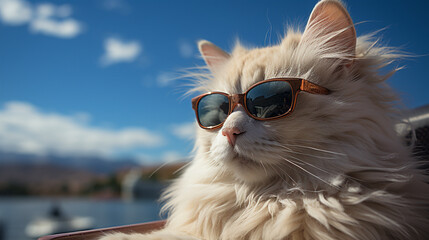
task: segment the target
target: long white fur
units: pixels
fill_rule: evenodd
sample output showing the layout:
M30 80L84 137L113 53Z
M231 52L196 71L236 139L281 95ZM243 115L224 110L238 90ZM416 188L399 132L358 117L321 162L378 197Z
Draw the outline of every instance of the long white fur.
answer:
M398 119L398 111L395 107L397 96L384 82L391 74L384 75L379 73L379 69L387 65L398 56L390 48L376 46L375 41L369 36L358 37L353 57L337 37L348 29L325 34L316 25L307 28L304 35L290 30L279 45L249 50L238 44L228 59L218 66L210 66L214 74L207 75L195 74L205 79L195 88L199 91L221 91L229 93L242 93L255 83L262 80L277 77L297 77L306 79L332 90L331 95L316 95L300 93L295 111L288 117L272 121L257 121L249 118L240 105L227 119L223 128L237 127L246 132L238 137L235 147L231 147L221 130L209 131L198 128L196 144L196 156L184 173L164 194L165 210L169 212L167 225L164 230L145 235L108 235L102 240L121 239L133 240L154 239L288 239L292 240L311 239L329 240L336 239L429 239L429 194L428 179L421 171L416 169L416 161L395 131L394 126ZM334 5L341 3L330 0Z

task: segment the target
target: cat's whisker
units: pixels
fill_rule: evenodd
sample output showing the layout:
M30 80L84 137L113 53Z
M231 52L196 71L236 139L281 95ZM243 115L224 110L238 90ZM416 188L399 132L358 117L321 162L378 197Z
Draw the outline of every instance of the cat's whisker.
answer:
M177 175L176 174L184 169L189 166L192 162L193 161L190 161L188 162L181 167L175 171L174 170L173 175Z
M268 175L268 173L264 163L262 162L258 162L262 167L264 170L266 175Z
M276 141L268 141L267 139L267 142L264 142L265 144L277 147L280 147L288 150L293 151L293 149L289 147L299 147L304 148L315 151L331 154L334 155L345 156L347 155L342 153L314 147L310 146L294 144L282 144ZM320 142L308 140L300 140L296 141L296 140L293 142L297 143L301 142L306 143L320 143Z
M315 165L302 160L293 156L288 156L298 161L303 164L307 165L316 169L325 173L329 175L332 175L332 173L327 171L327 170L321 168Z
M310 144L319 145L322 143L319 140L303 139L294 139L292 143L291 141L291 144L295 143L296 144ZM344 146L344 143L342 142L335 142L327 140L323 142L324 145L330 145L334 146L334 145L339 147Z
M335 157L325 157L327 156L314 155L306 153L300 152L298 151L292 150L289 148L282 146L280 146L285 152L301 155L305 156L312 157L320 159L324 159L331 160L338 159Z
M148 177L149 179L157 172L168 164L168 162L166 162L162 164L151 173Z
M302 145L290 144L288 144L288 146L297 147L299 147L307 149L321 152L330 154L335 155L341 156L343 157L347 156L346 154L332 151L328 150L326 150L314 147Z
M279 171L272 166L270 166L270 170L272 170L276 175L277 176L281 179L283 180L283 182L287 184L288 182L287 180L283 178L283 175L284 174L288 177L290 178L293 183L295 181L285 172L281 172L284 173L282 174L278 172Z
M281 158L282 159L286 161L296 167L308 174L312 176L326 184L338 190L340 188L332 184L321 178L313 173L302 167L292 160L290 159L285 158L280 156Z
M292 181L295 186L298 185L296 181L287 173L287 171L281 168L276 168L272 165L268 165L277 175L278 176L285 182L288 183L288 181L282 177L282 174L284 174ZM280 170L280 174L279 172Z
M288 157L293 158L293 159L298 161L297 165L299 162L302 165L307 165L316 169L329 175L333 175L332 173L315 165L303 160L293 156L289 155ZM334 159L332 158L328 158L320 157L315 155L307 154L302 153L293 151L287 151L286 152L293 153L302 154L300 155L315 157L315 158L330 159Z
M293 150L289 148L288 148L280 143L276 141L271 141L266 139L262 139L265 140L263 143L269 146L278 147L282 147L286 148L290 150Z

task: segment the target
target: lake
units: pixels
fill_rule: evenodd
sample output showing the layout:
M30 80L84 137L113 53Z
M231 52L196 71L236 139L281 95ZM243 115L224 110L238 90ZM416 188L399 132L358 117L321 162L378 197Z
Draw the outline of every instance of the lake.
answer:
M103 200L72 198L33 198L0 198L0 220L5 224L5 232L3 238L0 235L0 240L30 240L25 234L24 230L27 224L34 218L46 215L54 201L60 204L61 208L65 214L73 216L89 216L93 218L97 228L101 228L122 225L153 221L161 219L159 215L160 205L156 200L140 200L133 202L125 202L121 200Z

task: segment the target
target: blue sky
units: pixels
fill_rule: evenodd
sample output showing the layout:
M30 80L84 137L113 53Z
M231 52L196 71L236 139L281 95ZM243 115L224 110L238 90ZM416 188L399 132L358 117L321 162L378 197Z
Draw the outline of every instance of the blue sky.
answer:
M199 57L195 43L200 39L207 39L228 51L238 37L247 46L262 46L277 42L287 25L303 28L316 1L224 1L166 1L76 0L70 1L58 0L52 1L0 0L0 151L5 151L43 155L49 154L72 155L100 155L108 157L135 157L146 163L171 161L187 156L193 147L192 130L194 114L191 108L190 97L181 97L187 88L183 86L186 81L173 79L183 69L204 64ZM429 104L429 78L426 71L429 67L428 20L426 14L429 4L425 1L414 1L384 0L378 1L345 1L356 25L358 36L385 28L379 35L381 42L419 56L398 62L406 67L388 81L400 92L406 106L413 107Z

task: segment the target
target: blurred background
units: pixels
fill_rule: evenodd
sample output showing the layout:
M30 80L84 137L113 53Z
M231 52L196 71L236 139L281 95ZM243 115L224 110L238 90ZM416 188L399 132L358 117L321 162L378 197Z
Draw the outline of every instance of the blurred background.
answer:
M195 124L190 102L192 96L184 97L188 80L180 78L184 69L204 65L196 49L196 41L206 38L229 52L237 38L246 46L257 47L278 43L288 25L303 30L316 0L306 1L273 0L255 1L188 1L74 0L0 0L0 240L27 240L45 233L81 229L107 227L156 220L161 218L158 213L161 205L156 199L169 180L178 176L182 167L191 159ZM416 56L399 62L394 66L407 66L388 81L400 93L405 107L414 108L428 104L429 31L427 15L428 1L363 0L346 2L359 36L382 29L377 35L381 43L397 47Z

